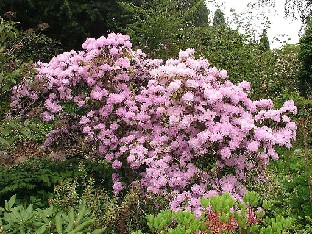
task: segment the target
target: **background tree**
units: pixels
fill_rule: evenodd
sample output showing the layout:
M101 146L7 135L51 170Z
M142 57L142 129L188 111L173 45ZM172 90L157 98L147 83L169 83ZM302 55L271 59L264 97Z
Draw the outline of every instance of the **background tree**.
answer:
M310 0L304 0L298 1L290 0L286 0L285 3L285 8L284 6L286 16L295 18L298 16L298 12L303 22L306 22L306 20L309 16L311 14L312 6L312 1ZM264 5L275 6L275 3L279 0L260 0L255 3L252 4L255 6L261 6L260 7Z
M299 78L299 82L300 92L303 96L312 98L311 97L312 93L312 22L310 19L309 21L305 33L300 40L300 46L299 57L300 65Z
M194 28L208 26L208 14L209 12L205 5L203 0L191 0L187 1L169 0L158 0L154 1L142 1L140 5L128 2L120 3L127 15L132 15L132 20L123 31L131 36L133 43L149 55L155 57L165 59L169 58L177 54L180 49L185 49L189 47L187 43L186 32Z
M222 9L217 9L215 12L213 20L213 26L221 25L225 25L226 21L225 23L225 18L224 13L220 10Z
M183 8L181 10L181 16L186 18L185 19L186 26L199 27L203 27L207 26L209 22L208 23L209 10L205 4L205 1L201 0L185 0ZM185 15L183 14L188 13Z
M123 25L127 24L126 19L122 17L122 9L117 2L117 0L96 0L92 1L82 0L64 0L44 1L28 0L30 1L18 0L2 0L0 3L0 15L4 15L8 12L16 12L16 21L20 22L20 29L25 30L31 28L36 29L40 23L47 23L49 26L44 33L50 37L61 41L64 48L68 50L73 49L80 49L82 42L88 37L98 37L112 31L117 31ZM133 2L138 2L137 0L133 0Z
M267 33L267 30L265 29L264 28L263 32L260 37L260 49L263 51L269 51L270 49L270 45Z

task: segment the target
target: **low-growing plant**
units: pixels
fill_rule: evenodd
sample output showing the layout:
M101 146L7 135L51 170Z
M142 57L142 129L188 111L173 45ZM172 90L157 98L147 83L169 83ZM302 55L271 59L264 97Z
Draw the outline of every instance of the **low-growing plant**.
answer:
M294 221L292 229L294 233L310 233L312 230L312 211L311 194L309 190L309 176L308 172L312 170L311 164L310 163L308 171L306 162L304 149L298 147L291 152L284 152L279 161L272 164L270 168L271 177L268 181L268 186L272 187L271 192L264 188L262 191L267 191L267 193L263 193L265 197L270 196L273 202L272 208L270 212L273 216L279 214L286 216L292 217ZM311 150L309 150L309 157L311 160Z
M147 230L147 227L145 217L146 214L155 214L161 210L168 208L168 202L163 198L151 195L144 198L139 187L133 186L126 192L118 197L113 196L113 194L95 185L93 177L89 177L86 171L84 164L80 164L79 169L82 173L73 180L68 180L55 187L54 191L54 195L50 202L53 206L65 211L70 209L73 207L78 207L81 202L85 200L86 207L92 211L92 213L96 220L92 226L95 228L105 228L106 232L114 234L129 233L138 229Z
M21 119L17 118L7 118L0 122L0 150L11 150L10 154L14 152L14 148L20 143L28 141L38 142L36 143L41 144L45 141L46 136L51 130L53 126L52 124L48 124L42 121L33 119L31 120L26 119L26 120Z
M105 163L95 162L88 160L84 160L85 171L79 171L79 165L82 160L76 158L63 161L55 161L45 158L33 158L21 163L8 167L0 166L0 201L4 202L5 199L9 199L12 195L16 194L21 203L32 204L36 207L48 207L48 200L53 197L54 189L55 186L68 180L72 180L76 177L83 176L93 176L95 185L106 189L107 192L111 191L112 184L111 177L112 172L109 166Z
M4 208L0 207L0 233L20 233L24 234L29 233L41 234L56 233L60 234L64 233L69 234L87 233L92 234L98 234L103 233L106 229L90 229L95 220L92 216L90 210L87 209L84 203L79 204L78 210L71 208L68 212L60 211L51 206L45 209L34 209L31 204L25 208L22 204L18 205L14 204L17 196L13 195L8 202L6 199Z
M226 193L220 196L219 195L208 198L202 198L201 201L202 209L201 214L196 214L189 211L177 211L177 212L170 210L161 211L157 216L149 215L147 217L147 223L150 229L150 233L165 234L202 234L206 233L209 234L234 233L243 234L248 233L252 234L257 233L264 234L287 233L287 230L291 227L292 219L279 216L272 218L265 217L265 209L260 208L256 209L259 203L259 196L253 192L247 192L244 197L244 201L240 202L231 197L229 193ZM268 210L270 207L270 203L263 199L262 206ZM131 234L144 234L141 230L137 231Z

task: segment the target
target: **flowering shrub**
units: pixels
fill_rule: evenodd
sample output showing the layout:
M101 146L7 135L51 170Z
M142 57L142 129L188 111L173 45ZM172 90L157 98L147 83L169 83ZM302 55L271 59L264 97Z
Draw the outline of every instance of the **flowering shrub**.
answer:
M272 100L251 101L247 96L251 85L245 81L235 85L227 79L227 71L211 67L207 59L197 59L193 58L194 50L188 49L179 53L179 58L166 61L147 59L140 50L132 51L129 36L118 34L110 34L107 38L89 39L82 45L83 51L70 51L53 58L49 63L36 63L38 73L34 79L26 79L20 84L14 87L11 107L23 114L35 106L40 108L42 118L46 121L58 120L63 111L80 117L80 121L76 123L85 135L86 141L95 143L98 147L98 157L105 157L116 171L113 176L115 194L119 193L128 184L137 180L146 191L166 196L171 200L171 209L178 210L182 207L200 212L200 198L228 192L234 197L240 198L245 194L244 181L251 175L254 180L261 179L261 173L271 159L277 160L278 156L274 149L277 146L291 147L291 141L295 139L296 126L286 114L297 112L293 101L287 101L279 110L274 110Z

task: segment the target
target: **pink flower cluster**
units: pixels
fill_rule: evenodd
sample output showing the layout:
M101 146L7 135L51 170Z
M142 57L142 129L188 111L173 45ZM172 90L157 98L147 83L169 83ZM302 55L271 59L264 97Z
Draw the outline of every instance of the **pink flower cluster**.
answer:
M277 159L279 155L274 151L275 146L285 146L289 148L296 135L296 126L286 114L297 112L293 101L287 101L282 108L274 111L272 100L251 101L247 96L251 85L246 81L236 85L227 79L227 72L210 66L207 59L194 59L194 50L180 51L179 58L166 61L147 59L141 50L132 51L129 35L111 34L107 38L89 39L82 45L84 50L79 52L73 51L64 53L54 58L48 63L37 63L38 75L32 80L27 80L14 88L11 106L23 112L28 105L40 105L44 110L41 115L44 120L51 121L60 113L64 111L64 105L70 103L82 111L79 124L88 141L92 141L98 145L99 156L111 163L116 172L113 176L114 185L113 189L117 195L126 184L122 175L126 175L128 181L138 181L147 192L164 195L171 199L171 208L176 211L183 206L188 209L200 210L199 197L207 197L224 192L229 192L235 197L242 197L245 192L244 182L251 172L254 177L260 173L271 159Z

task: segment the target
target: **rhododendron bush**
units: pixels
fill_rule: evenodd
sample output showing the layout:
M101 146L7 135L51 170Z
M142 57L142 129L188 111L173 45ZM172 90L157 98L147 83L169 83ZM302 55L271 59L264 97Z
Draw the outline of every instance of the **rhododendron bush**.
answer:
M11 107L25 115L30 108L41 107L41 117L46 121L58 120L63 112L69 111L64 107L70 103L79 111L68 114L78 115L80 120L76 123L84 134L85 140L98 146L98 158L105 158L116 171L113 176L115 195L130 183L137 181L145 191L163 195L170 199L172 209L177 210L183 207L199 211L200 205L199 198L227 192L238 198L243 196L245 192L244 182L251 176L256 180L261 179L261 174L270 160L279 158L274 149L277 146L291 147L291 141L295 139L296 126L287 115L297 113L293 101L288 101L278 110L273 109L272 100L251 101L247 96L251 85L247 82L242 82L236 85L227 79L227 72L211 66L206 59L194 59L194 50L181 51L178 58L165 61L148 59L141 50L133 51L128 35L110 34L107 38L89 39L82 45L83 51L70 51L53 58L49 63L36 63L37 75L33 78L25 78L22 83L14 87Z

